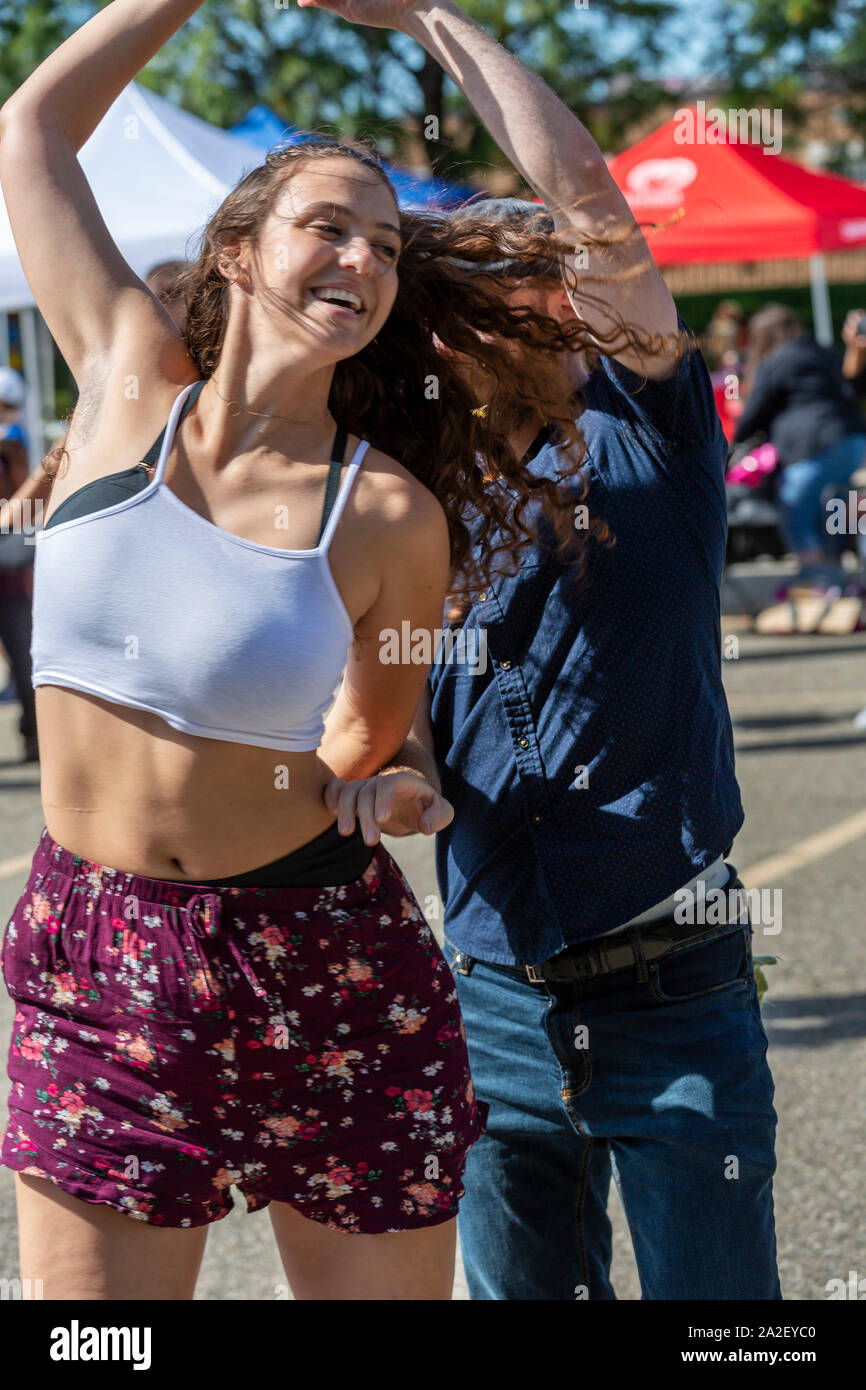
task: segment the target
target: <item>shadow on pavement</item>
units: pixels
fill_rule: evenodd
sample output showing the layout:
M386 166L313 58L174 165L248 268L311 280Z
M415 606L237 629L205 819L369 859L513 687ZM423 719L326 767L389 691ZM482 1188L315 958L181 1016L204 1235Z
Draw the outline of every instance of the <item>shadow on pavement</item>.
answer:
M820 1046L843 1039L866 1036L866 993L846 995L830 995L801 997L793 999L765 999L761 1009L766 1032L773 1047L788 1046Z
M828 750L856 745L866 746L866 732L855 732L839 738L810 739L777 741L736 744L737 758L755 752L771 752L821 750Z
M860 634L864 639L863 643L835 647L824 644L825 639L816 639L808 645L801 645L769 650L741 650L737 658L738 665L756 661L779 660L817 656L836 656L853 655L862 659L866 642L866 633ZM805 634L800 637L800 643L810 643L810 634ZM749 633L748 637L759 635Z
M852 707L850 717L845 711L822 713L796 714L791 713L774 715L738 717L733 720L734 727L742 729L783 728L804 725L819 725L841 723L858 712ZM864 690L864 703L866 703L866 690Z

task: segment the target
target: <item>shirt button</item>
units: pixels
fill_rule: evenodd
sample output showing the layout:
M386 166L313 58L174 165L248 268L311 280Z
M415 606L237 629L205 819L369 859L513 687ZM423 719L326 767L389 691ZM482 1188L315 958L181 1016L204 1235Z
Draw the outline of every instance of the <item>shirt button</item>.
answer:
M519 746L526 748L528 745L528 740L526 737L522 737L519 741Z
M510 669L512 664L510 660L505 660L501 662L501 669L506 670Z
M486 591L482 592L478 595L478 602L484 602L487 597Z
M537 823L541 821L541 816L537 814L533 816L533 820L536 824Z

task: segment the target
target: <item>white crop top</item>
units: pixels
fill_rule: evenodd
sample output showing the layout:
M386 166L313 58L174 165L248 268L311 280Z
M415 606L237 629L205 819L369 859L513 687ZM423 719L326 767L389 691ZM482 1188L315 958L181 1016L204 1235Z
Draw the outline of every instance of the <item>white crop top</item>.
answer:
M37 534L34 575L32 656L34 686L49 684L81 690L111 702L155 713L176 729L201 737L288 751L313 751L320 745L325 720L345 666L354 631L330 569L326 553L369 444L362 440L354 454L318 547L304 552L260 545L226 532L184 504L162 480L181 409L195 382L180 393L172 408L152 481L137 494L105 509L51 526Z

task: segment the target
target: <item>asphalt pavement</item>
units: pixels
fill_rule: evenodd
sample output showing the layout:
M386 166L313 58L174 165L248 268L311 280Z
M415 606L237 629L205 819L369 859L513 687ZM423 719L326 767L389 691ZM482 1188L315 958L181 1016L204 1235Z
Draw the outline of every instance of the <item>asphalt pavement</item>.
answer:
M748 817L731 856L749 885L782 889L782 930L763 943L756 933L756 953L777 955L763 1009L776 1088L779 1169L775 1186L780 1271L787 1299L826 1300L828 1281L866 1275L866 1189L863 1182L863 1137L866 1132L866 928L863 873L866 868L866 733L854 730L854 715L866 705L866 632L846 637L760 638L732 625L725 670L737 741L737 767ZM196 1297L207 1301L286 1298L285 1282L265 1213L247 1215L239 1195L232 1215L212 1227ZM25 882L27 865L42 826L38 767L17 764L16 708L3 705L0 709L0 925L5 924ZM385 842L407 876L420 902L437 893L430 840L413 837ZM610 1200L614 1231L614 1282L619 1298L637 1299L640 1295L624 1218L615 1192ZM12 1173L0 1168L0 1278L18 1273ZM6 1095L5 1058L12 1012L4 991L0 1000L0 1039L4 1061L2 1095ZM459 1268L454 1298L468 1297Z

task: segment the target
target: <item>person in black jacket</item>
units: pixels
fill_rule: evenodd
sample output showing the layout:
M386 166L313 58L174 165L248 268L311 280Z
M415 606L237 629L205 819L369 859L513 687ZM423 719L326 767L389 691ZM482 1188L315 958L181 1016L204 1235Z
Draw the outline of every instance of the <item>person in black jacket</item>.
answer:
M36 733L35 699L31 679L30 643L31 639L31 604L32 582L27 568L4 568L0 565L0 639L10 670L9 694L20 703L19 732L24 743L23 762L38 761L38 743ZM0 367L0 538L15 531L5 514L4 502L24 484L30 474L26 436L19 421L25 397L24 381L18 372L8 366Z
M852 387L843 376L836 350L818 344L788 307L770 303L750 320L745 388L749 395L734 437L737 444L760 432L766 432L777 449L783 470L779 491L787 542L803 568L821 565L832 559L827 542L826 520L821 511L821 495L828 485L844 489L866 455L866 426Z

